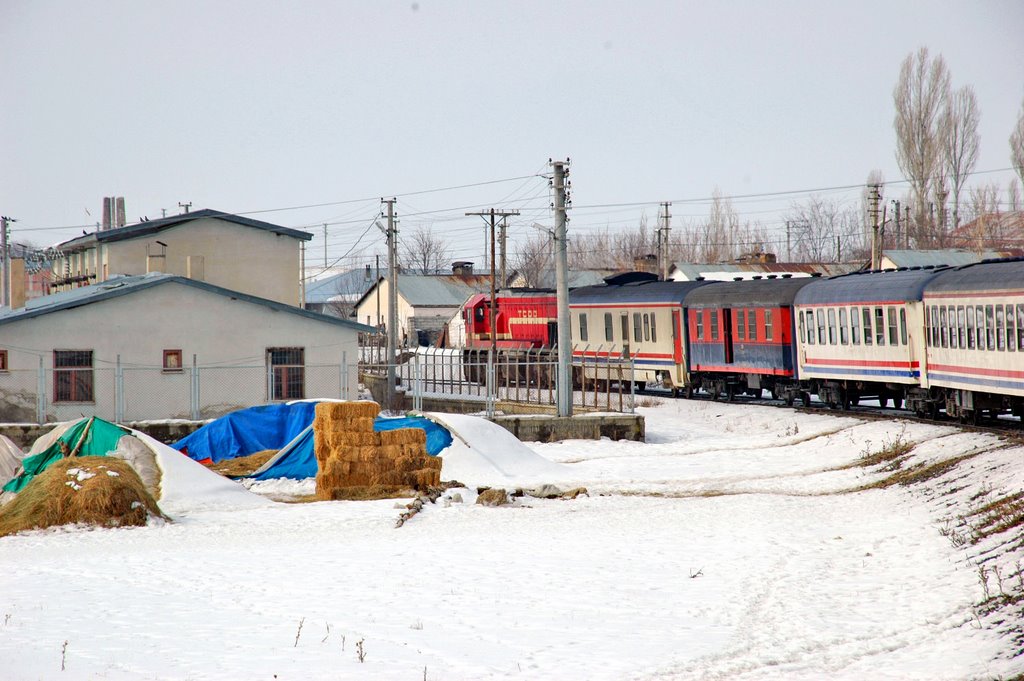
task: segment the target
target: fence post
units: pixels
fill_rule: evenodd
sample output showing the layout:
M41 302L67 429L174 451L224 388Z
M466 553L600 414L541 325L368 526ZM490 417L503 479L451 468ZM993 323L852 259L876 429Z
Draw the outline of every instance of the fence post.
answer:
M123 408L124 410L124 397L123 393L124 387L121 360L120 354L116 354L116 359L114 379L115 396L114 403L114 419L115 423L122 423L124 420Z
M486 412L489 418L493 417L494 413L495 385L494 358L493 353L488 352L487 357L486 374Z
M341 365L340 369L341 389L338 395L343 399L350 399L349 383L347 359L347 351L342 351Z
M422 411L422 393L423 387L421 384L421 369L419 352L413 355L413 384L412 388L413 396L413 410Z
M191 402L191 419L195 421L199 420L200 414L200 388L199 384L200 376L197 364L197 357L194 353L193 357L192 374L190 402Z
M43 356L40 354L37 381L37 398L36 403L37 411L36 415L38 424L43 425L46 421L46 382Z
M636 384L635 379L635 361L631 356L630 361L630 413L634 415L636 406L635 391Z

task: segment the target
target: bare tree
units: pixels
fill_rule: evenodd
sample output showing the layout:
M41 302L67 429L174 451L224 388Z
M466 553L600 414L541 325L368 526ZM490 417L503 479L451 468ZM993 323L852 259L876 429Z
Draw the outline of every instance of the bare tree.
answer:
M553 244L551 235L544 232L539 232L532 235L519 245L517 250L511 261L513 269L523 278L526 287L538 287L542 285L542 277L544 273L552 268L554 264L553 255Z
M1008 207L1011 212L1016 213L1022 211L1021 197L1018 182L1015 178L1010 178L1007 184Z
M967 179L976 164L979 146L979 138L978 130L980 115L974 90L971 86L965 86L948 96L945 107L943 128L945 135L943 141L943 155L951 184L953 203L953 229L958 228L960 223L959 207L962 190Z
M990 183L971 187L969 193L969 209L972 215L971 228L969 233L962 235L958 246L972 249L979 252L987 248L998 248L1002 246L1002 218L999 208L1000 191L997 183Z
M435 235L430 226L422 226L407 237L401 238L401 259L404 266L414 272L425 274L431 274L446 270L450 263L450 248L444 239Z
M950 85L950 75L941 54L931 59L927 47L921 47L918 51L907 56L903 62L893 96L896 112L894 123L897 138L896 157L899 167L911 183L914 206L914 223L912 233L920 243L930 239L927 229L929 211L927 205L933 185L933 178L942 167L941 139L942 110Z
M798 261L813 262L827 262L839 259L839 245L844 238L848 238L851 231L857 231L857 221L851 222L851 215L837 202L812 195L805 203L795 203L785 217L790 222L793 229L795 252Z
M1011 151L1011 162L1016 170L1022 184L1024 184L1024 102L1022 104L1016 124L1009 140Z

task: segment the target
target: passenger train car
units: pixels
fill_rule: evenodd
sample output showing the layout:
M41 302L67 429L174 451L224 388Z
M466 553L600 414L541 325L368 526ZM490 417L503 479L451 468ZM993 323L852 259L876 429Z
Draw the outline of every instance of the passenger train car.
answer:
M603 380L608 375L599 367L610 362L632 361L635 381L640 384L660 384L677 392L689 383L687 376L687 344L683 301L688 292L711 283L702 281L688 282L660 281L652 274L633 272L607 278L605 285L583 287L570 291L569 301L573 346L573 363L579 365L577 383Z

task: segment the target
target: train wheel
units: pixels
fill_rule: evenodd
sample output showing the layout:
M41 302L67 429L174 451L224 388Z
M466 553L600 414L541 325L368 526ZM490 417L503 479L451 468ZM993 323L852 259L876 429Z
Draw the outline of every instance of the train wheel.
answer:
M730 384L726 386L725 391L726 400L730 402L734 402L736 395L736 390L734 384Z
M683 392L685 399L693 399L694 395L694 388L691 384L684 387Z
M803 407L809 408L811 404L811 396L809 392L803 391L800 395Z
M795 396L792 392L786 391L784 398L785 403L788 407L792 407L795 401Z

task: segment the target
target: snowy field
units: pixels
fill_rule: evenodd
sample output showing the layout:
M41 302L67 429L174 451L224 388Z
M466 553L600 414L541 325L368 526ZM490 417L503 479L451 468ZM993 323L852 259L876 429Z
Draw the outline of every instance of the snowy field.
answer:
M445 463L444 480L455 470L469 487L485 483L583 485L591 494L572 500L517 499L511 506L491 508L473 504L475 492L460 489L464 503L438 502L397 529L395 501L276 504L242 491L193 501L179 488L188 470L167 482L179 487L162 505L175 521L131 529L43 531L0 540L0 679L312 680L651 679L1005 679L1024 672L1009 607L986 614L977 607L985 598L978 563L999 567L1009 592L1020 578L1019 530L983 543L955 546L949 528L978 496L1024 490L1024 450L989 436L967 435L945 426L866 421L757 406L668 400L640 410L647 418L648 443L572 441L529 445L539 456L484 463L473 459L473 432ZM973 453L969 464L920 485L849 491L885 477L882 469L848 465L899 440L916 444L913 460L927 463ZM312 483L267 483L254 487L265 495L312 490Z

